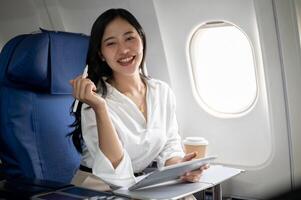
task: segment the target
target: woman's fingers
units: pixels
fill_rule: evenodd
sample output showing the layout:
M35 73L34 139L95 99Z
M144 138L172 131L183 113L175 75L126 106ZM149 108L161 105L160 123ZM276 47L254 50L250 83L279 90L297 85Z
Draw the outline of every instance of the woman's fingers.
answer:
M90 84L89 80L87 79L81 79L78 90L79 94L79 100L83 101L87 98L88 98L90 92L91 94L91 91L89 91L90 87L88 87Z
M205 170L209 168L211 166L208 164L204 164L206 165L202 165L200 168L200 170Z
M103 106L105 103L105 101L100 95L96 94L97 89L95 84L89 79L87 78L83 78L80 76L78 76L78 77L74 79L69 81L70 83L73 87L73 94L72 92L73 97L82 102L92 107L93 109L99 106Z
M86 84L82 87L85 87L82 89L83 93L81 97L84 99L91 99L91 98L95 93L93 92L97 89L96 88L95 84L91 81L90 80L84 83Z
M78 93L77 94L78 86L78 81L79 81L81 77L79 76L76 77L76 78L69 81L73 88L73 90L72 94L74 98L78 99L77 95Z
M200 170L189 171L191 172L187 172L180 178L184 181L191 182L197 182L199 181L204 170L208 169L210 167L209 164L207 164L202 166L198 169Z
M81 91L83 83L84 80L80 77L78 77L77 79L76 77L75 85L75 89L76 93L75 91L76 94L75 98L79 99L80 101L81 99Z
M82 79L79 90L79 99L82 101L89 101L93 99L94 98L94 94L93 89L94 91L96 87L94 83L89 79Z
M180 178L184 181L191 182L198 182L200 180L201 174L200 172L192 171L194 172L189 172L185 173L185 175Z
M85 102L85 100L89 99L96 89L96 87L94 83L89 79L85 78L83 78L80 76L77 77L69 81L73 88L73 94L74 98L75 98L83 102Z
M197 153L195 152L191 152L193 153L186 154L183 159L182 162L190 161L192 159L196 157Z
M69 82L72 86L73 87L74 87L75 81L79 79L81 76L78 76L73 79L69 80Z
M196 176L201 176L201 175L203 171L204 170L196 170L188 172L184 175L193 177Z
M206 164L202 166L197 170L193 170L195 171L186 172L182 177L181 175L181 179L184 181L191 182L198 182L200 178L203 171L209 168L209 166L210 165ZM197 153L195 152L191 152L193 153L186 154L182 160L182 162L190 161L191 160L197 156Z

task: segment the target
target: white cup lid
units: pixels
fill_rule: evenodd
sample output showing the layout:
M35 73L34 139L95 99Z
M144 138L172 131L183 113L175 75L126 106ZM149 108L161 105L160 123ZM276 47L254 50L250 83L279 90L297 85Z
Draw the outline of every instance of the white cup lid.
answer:
M201 137L186 137L183 141L184 144L189 145L208 145L209 143L205 138Z

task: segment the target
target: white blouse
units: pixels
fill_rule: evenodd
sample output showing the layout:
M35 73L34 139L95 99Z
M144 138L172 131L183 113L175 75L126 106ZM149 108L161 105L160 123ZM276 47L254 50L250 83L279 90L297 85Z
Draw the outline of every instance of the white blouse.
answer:
M109 160L98 147L98 135L95 114L92 108L85 109L89 106L83 104L81 112L81 123L84 142L81 164L88 167L92 168L92 173L100 178L109 184L120 186L128 186L132 184L136 181L134 174L136 172L140 172L146 168L154 159L157 163L159 168L164 166L166 160L175 156L183 157L184 153L181 144L181 139L178 133L178 128L175 110L175 98L169 86L165 83L154 79L146 80L147 90L146 96L147 110L147 122L136 105L132 100L107 83L108 93L105 99L107 103L108 108L111 119L123 146L124 155L122 160L115 169Z

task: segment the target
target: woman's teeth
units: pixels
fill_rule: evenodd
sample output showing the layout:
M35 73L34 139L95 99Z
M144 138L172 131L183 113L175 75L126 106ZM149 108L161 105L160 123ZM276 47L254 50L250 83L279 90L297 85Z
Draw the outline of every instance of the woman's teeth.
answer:
M118 60L118 62L122 64L126 64L132 61L134 57L134 56L130 57L129 57Z

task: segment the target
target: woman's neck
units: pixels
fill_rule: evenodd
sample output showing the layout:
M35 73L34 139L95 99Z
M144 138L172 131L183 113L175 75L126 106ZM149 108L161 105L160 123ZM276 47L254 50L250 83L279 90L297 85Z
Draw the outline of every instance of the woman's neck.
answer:
M122 76L124 77L114 76L113 78L110 82L110 84L122 93L127 94L134 95L135 93L139 93L145 90L145 84L139 75L136 76Z

